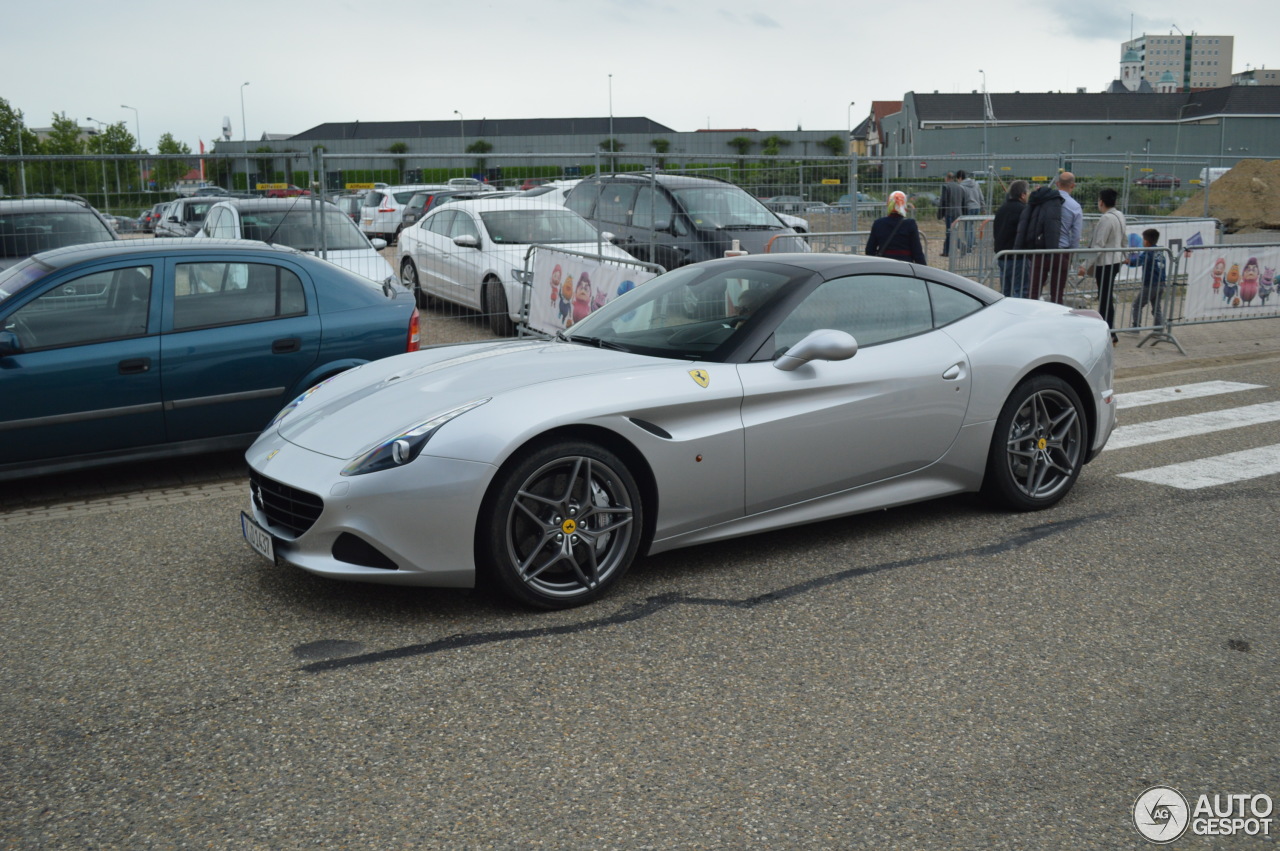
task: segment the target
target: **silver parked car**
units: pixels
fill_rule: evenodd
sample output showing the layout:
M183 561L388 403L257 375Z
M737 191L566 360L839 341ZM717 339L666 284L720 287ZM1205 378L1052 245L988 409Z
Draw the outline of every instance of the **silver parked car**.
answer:
M986 491L998 504L1021 510L1045 509L1067 496L1085 464L1103 448L1115 424L1109 327L1096 313L1001 295L945 271L879 258L822 254L786 254L722 259L676 269L618 297L556 338L442 346L365 365L310 391L282 411L249 450L251 509L241 517L244 536L268 558L336 579L469 588L480 576L533 607L560 608L593 601L619 580L637 556L968 491Z

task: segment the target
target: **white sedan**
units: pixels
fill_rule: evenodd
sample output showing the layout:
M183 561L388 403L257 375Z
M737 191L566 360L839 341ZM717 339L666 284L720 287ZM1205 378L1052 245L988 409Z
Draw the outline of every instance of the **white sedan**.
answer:
M494 333L508 337L514 333L516 322L521 321L529 250L535 244L629 261L631 256L612 244L610 234L600 234L586 219L549 198L506 198L453 202L438 207L401 232L396 253L402 282L417 294L421 306L429 295L486 313Z

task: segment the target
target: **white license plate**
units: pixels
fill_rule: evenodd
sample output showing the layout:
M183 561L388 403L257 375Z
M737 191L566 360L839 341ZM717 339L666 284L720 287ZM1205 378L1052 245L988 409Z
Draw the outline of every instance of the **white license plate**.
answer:
M275 562L274 543L273 536L245 513L241 513L243 536L253 549L270 561Z

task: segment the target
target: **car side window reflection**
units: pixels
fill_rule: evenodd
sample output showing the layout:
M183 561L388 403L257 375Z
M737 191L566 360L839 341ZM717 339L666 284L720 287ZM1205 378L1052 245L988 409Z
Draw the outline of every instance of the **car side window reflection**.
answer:
M443 211L432 216L424 220L424 226L431 232L444 237L449 237L452 224L454 219L457 214L453 211Z
M46 349L141 336L147 333L153 275L151 266L137 266L98 272L60 283L17 311L4 323L7 330L14 331L25 350Z
M945 285L929 281L928 290L932 303L935 327L941 327L976 312L984 306L983 302L967 294Z
M670 227L674 212L671 202L660 192L646 186L640 189L637 195L635 203L632 223L636 227L649 229L657 226Z
M832 329L850 332L861 348L930 331L933 326L932 312L925 282L917 278L886 275L857 275L826 281L806 297L778 327L774 336L777 349L790 348L814 330Z
M460 236L471 236L479 238L479 232L474 222L469 215L461 212L455 212L455 220L449 236L453 238Z
M175 268L174 287L174 331L244 323L305 314L306 303L301 280L291 270L269 264L226 262L178 264Z

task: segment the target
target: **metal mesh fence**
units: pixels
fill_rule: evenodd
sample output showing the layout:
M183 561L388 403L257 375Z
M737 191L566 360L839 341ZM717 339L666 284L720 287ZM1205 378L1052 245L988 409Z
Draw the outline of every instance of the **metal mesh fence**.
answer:
M1188 219L1169 216L1201 188L1199 181L1174 178L1218 165L1182 157L1035 155L934 157L927 163L905 158L868 160L845 156L818 156L819 146L769 155L750 154L733 139L716 141L722 152L663 150L662 146L625 139L592 151L496 153L473 139L467 154L360 149L353 143L342 150L261 150L238 153L0 157L0 244L9 260L87 237L69 218L23 219L23 205L74 194L78 215L93 210L104 225L127 239L170 235L170 225L178 224L184 234L199 232L210 204L172 205L190 196L320 198L332 202L365 235L388 243L378 250L392 271L409 285L422 287L423 266L432 264L439 282L421 298L427 342L471 339L511 332L487 276L502 282L513 321L517 263L469 267L457 257L484 253L484 245L457 244L467 226L456 216L437 215L432 211L479 195L492 209L525 205L530 190L562 207L579 181L604 175L630 176L640 184L633 193L569 203L595 230L583 244L604 255L608 232L618 247L636 259L666 268L704 258L695 252L674 253L663 246L692 236L674 232L710 221L711 209L691 210L687 220L665 210L658 182L679 178L709 178L757 200L805 238L808 251L861 253L869 224L885 213L885 200L894 189L907 194L931 263L998 288L999 276L989 220L1015 178L1043 184L1064 168L1077 174L1076 198L1089 211L1103 186L1115 188L1131 224L1150 221L1164 227ZM940 257L949 233L938 209L946 172L969 170L984 197L978 216L961 216L949 234L961 249ZM421 225L429 215L438 227L450 217L446 243L431 264L417 263L401 236L407 228L436 234ZM751 252L796 250L775 231L756 242L743 236L742 247ZM1066 288L1071 297L1086 304L1091 283L1072 274ZM717 257L728 246L707 241L704 254Z

